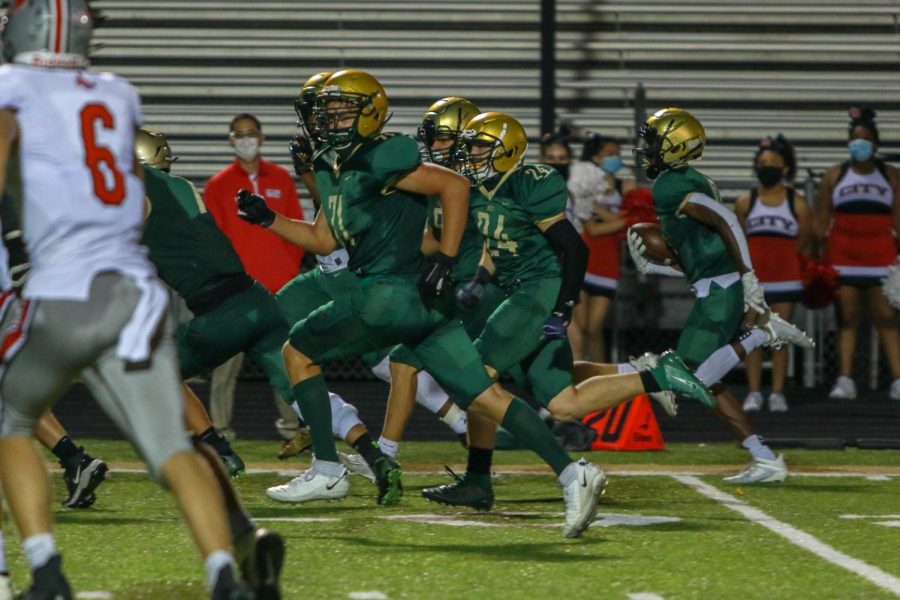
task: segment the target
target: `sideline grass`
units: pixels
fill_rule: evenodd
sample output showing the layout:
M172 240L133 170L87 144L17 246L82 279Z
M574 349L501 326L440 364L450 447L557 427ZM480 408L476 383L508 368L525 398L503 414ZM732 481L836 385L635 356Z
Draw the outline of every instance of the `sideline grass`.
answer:
M354 477L352 495L342 502L283 505L265 499L263 489L286 479L274 473L248 475L236 484L250 513L286 536L289 554L284 579L285 598L347 598L351 592L379 592L390 598L505 598L586 597L625 598L632 593L654 593L666 598L888 598L889 593L796 547L667 476L614 477L599 512L630 517L667 517L672 520L643 525L603 527L610 519L600 519L579 541L560 538L562 495L552 478L544 474L504 476L496 484L497 505L490 514L444 508L424 501L419 495L420 487L442 482L443 476L406 474L404 503L395 508L376 507L374 485ZM116 473L98 491L98 505L87 511L56 510L59 544L65 553L65 566L77 591L110 591L116 599L205 599L201 562L175 512L172 498L141 474ZM740 489L722 485L717 475L702 479L776 517L814 535L839 550L900 576L900 527L877 526L872 519L840 519L840 514L899 514L900 479L791 477L784 485ZM675 445L663 453L593 454L588 458L609 466L656 465L675 470L708 467L736 470L746 459L742 451L728 445ZM891 469L900 475L898 451L790 451L789 464L808 470ZM465 461L462 449L450 443L407 443L402 448L401 461L435 470ZM121 442L88 441L89 451L115 463L138 467L134 454ZM236 447L250 463L271 464L277 444L240 441ZM7 548L18 590L26 584L27 574L18 544L11 536ZM497 465L538 465L528 452L498 452ZM305 459L275 464L288 469L304 468ZM265 521L269 519L326 519L318 522ZM62 483L56 474L57 495L62 494Z

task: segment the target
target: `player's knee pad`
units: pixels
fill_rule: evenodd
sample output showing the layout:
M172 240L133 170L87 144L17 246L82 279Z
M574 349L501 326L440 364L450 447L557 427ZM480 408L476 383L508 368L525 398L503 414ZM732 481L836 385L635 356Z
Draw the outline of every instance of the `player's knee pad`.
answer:
M417 387L416 402L434 413L435 413L444 406L449 399L448 395L434 379L431 375L421 370L417 375Z
M389 356L385 356L380 362L371 368L372 373L379 379L387 383L391 383L390 366L390 360Z
M346 402L337 394L329 392L332 412L332 421L333 435L338 438L345 439L350 430L357 425L363 424L359 418L357 409L352 405Z

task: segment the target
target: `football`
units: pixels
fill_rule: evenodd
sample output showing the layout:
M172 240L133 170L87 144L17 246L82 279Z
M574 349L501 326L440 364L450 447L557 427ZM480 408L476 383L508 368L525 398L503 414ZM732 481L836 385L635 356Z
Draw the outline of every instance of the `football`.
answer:
M659 225L655 223L645 223L634 224L630 229L640 235L646 247L645 257L652 262L663 265L669 266L678 264L678 260L675 254L666 241Z

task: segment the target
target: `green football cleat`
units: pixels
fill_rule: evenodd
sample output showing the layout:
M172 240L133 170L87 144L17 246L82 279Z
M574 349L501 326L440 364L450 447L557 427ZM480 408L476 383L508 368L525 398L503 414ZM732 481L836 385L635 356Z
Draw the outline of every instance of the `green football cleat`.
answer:
M230 478L236 479L245 473L245 464L241 458L233 452L232 454L222 455L221 458L224 464L227 473Z
M494 498L489 477L486 483L478 483L468 476L460 477L447 466L447 470L456 481L448 484L423 489L421 493L425 499L449 506L465 506L482 511L488 511L493 507Z
M402 479L402 471L399 465L395 460L388 456L383 455L375 461L373 469L375 476L375 482L378 487L378 494L377 503L386 506L399 504L403 495Z
M678 394L688 396L698 400L708 407L714 408L716 404L714 398L707 388L691 371L674 351L670 350L661 355L655 367L648 370L662 390L671 390Z

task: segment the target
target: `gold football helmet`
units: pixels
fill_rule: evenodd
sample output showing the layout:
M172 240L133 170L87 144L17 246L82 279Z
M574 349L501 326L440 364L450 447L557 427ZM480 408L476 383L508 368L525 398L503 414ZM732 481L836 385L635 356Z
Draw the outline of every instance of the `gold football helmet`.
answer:
M321 141L314 113L315 103L316 96L323 86L325 82L332 74L332 72L320 72L309 78L303 85L297 97L294 102L294 108L298 117L297 126L303 129L309 138L319 142Z
M525 131L521 124L512 116L498 112L486 112L475 117L467 124L462 136L462 140L466 147L465 160L468 175L478 183L482 183L497 174L511 171L520 163L527 149L528 143Z
M167 172L170 170L171 163L178 159L172 156L172 152L166 137L163 133L147 128L139 128L135 136L134 151L139 163Z
M635 161L638 167L644 168L649 178L654 179L664 171L685 165L687 162L701 157L706 141L705 131L701 123L688 111L678 108L665 108L653 114L638 130L638 145L634 150Z
M388 119L388 98L381 84L371 75L363 71L354 69L346 69L333 74L324 83L316 98L315 111L318 126L324 138L336 149L345 148L360 140L377 136ZM350 125L340 125L350 119L354 119Z
M449 167L456 159L460 144L460 136L467 123L481 112L470 100L458 97L447 97L433 103L424 116L423 120L418 129L418 139L424 143L424 152L428 159L435 163ZM436 141L452 141L449 146L438 149L432 149Z

